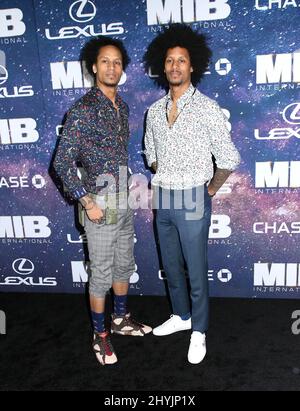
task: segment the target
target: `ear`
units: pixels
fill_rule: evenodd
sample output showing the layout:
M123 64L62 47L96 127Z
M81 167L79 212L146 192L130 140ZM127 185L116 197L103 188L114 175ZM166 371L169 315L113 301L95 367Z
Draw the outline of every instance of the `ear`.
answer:
M194 72L193 66L192 68L191 66L190 72Z
M96 66L95 64L92 66L93 72L95 75L97 72Z

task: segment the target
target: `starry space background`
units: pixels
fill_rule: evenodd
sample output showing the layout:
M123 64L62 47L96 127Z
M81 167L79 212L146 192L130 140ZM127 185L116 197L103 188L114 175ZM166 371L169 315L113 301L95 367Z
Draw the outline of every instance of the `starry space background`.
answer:
M83 87L69 89L59 95L53 90L50 63L78 61L82 46L91 38L79 32L76 38L50 40L46 35L46 28L55 38L63 27L84 27L91 25L95 31L100 33L103 24L123 22L124 33L115 37L123 39L131 57L126 83L120 87L120 92L130 107L130 119L131 139L129 148L131 173L146 175L150 181L151 173L146 168L142 153L145 113L151 104L164 95L164 91L158 89L143 68L142 58L147 46L162 26L147 26L146 0L92 0L97 10L95 18L85 23L74 22L68 13L75 0L1 0L1 9L21 8L26 29L17 44L0 43L0 48L5 54L9 77L5 84L0 86L12 90L15 86L32 85L34 97L6 98L0 99L0 119L31 118L36 120L40 138L36 143L10 146L0 145L1 177L27 176L29 183L34 175L42 175L45 183L40 189L34 186L13 189L2 185L0 190L1 216L47 216L52 235L40 244L29 239L13 242L1 237L0 291L61 292L83 292L84 284L73 282L71 261L85 261L87 257L86 246L81 241L83 232L78 222L75 205L64 197L60 184L56 179L51 166L58 138L56 129L62 122L68 108L89 89ZM299 141L294 135L290 139L270 140L256 140L253 131L259 129L261 135L268 135L270 129L292 127L295 131L299 125L287 125L281 114L287 105L299 102L300 88L293 82L290 86L261 90L256 83L256 55L300 52L300 8L290 6L283 8L275 7L265 10L257 10L254 0L227 0L232 10L227 19L208 22L196 22L191 26L207 35L213 54L210 68L199 86L201 91L217 101L221 107L229 111L233 139L243 159L238 170L230 176L227 186L231 192L217 195L213 201L213 214L230 216L231 237L215 239L212 230L209 247L210 290L211 296L245 297L300 298L296 287L276 292L269 290L259 291L254 289L254 263L299 263L299 234L281 233L254 234L253 227L254 222L285 223L300 221L299 202L299 189L289 193L264 191L259 193L255 188L255 162L298 161L300 156ZM131 283L131 294L165 294L165 283L158 274L160 268L153 228L152 210L137 210L135 217L136 240L135 251L137 268ZM13 262L20 258L30 259L36 268L30 276L37 285L6 285L5 278L17 276L12 267ZM222 76L216 66L220 59L228 59L232 69ZM56 278L57 287L41 285L44 278ZM229 270L232 275L225 282L226 272L221 270ZM85 11L91 11L91 5L87 2ZM260 0L259 5L267 5L268 1Z

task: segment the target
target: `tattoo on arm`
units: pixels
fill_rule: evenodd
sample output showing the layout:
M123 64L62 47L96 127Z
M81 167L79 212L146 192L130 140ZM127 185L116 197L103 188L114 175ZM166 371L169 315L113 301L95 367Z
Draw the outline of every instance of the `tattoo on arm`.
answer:
M222 169L217 168L215 173L210 183L210 184L216 192L220 189L227 179L232 172L230 170Z

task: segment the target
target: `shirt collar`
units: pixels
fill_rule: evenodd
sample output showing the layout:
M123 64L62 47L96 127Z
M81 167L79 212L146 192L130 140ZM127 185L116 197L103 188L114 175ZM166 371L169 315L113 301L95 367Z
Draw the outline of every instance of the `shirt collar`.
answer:
M113 106L113 103L109 100L111 99L107 98L101 90L101 89L95 86L93 86L92 89L91 89L94 95L97 99L99 101L102 103L105 103L111 106ZM123 106L123 101L120 95L117 92L116 99L116 103L119 107Z
M195 88L191 83L189 87L185 92L177 101L177 106L180 110L183 107L192 96L195 90ZM169 103L171 99L171 91L169 91L169 93L167 95L167 102Z

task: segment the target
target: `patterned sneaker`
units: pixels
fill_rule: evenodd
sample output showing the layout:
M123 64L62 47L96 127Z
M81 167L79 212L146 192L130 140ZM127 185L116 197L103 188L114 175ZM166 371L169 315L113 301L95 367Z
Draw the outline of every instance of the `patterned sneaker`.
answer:
M143 336L150 333L152 330L152 328L146 325L138 323L138 322L131 318L130 312L124 316L117 316L113 314L112 316L111 329L111 333L114 333L122 335L133 336Z
M115 363L118 361L112 345L110 339L108 331L103 333L94 333L94 338L92 346L95 353L97 359L101 365L110 365Z

